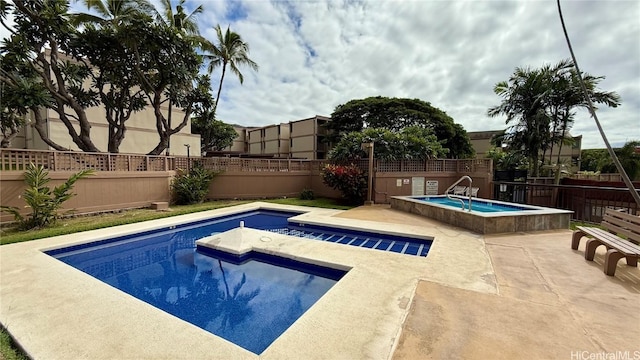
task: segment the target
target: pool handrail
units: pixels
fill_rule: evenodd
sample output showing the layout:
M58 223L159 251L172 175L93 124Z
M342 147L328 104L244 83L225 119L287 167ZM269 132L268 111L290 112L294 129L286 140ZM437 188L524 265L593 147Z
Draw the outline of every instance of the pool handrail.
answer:
M472 181L473 181L471 177L467 175L464 175L454 183L448 188L447 189L445 193L446 197L451 200L455 200L450 195L450 191L461 182L465 179L469 181L469 184L468 189L472 189ZM472 193L473 192L469 191L469 207L468 211L472 211ZM461 202L462 210L464 211L465 209L463 200L459 198L455 198Z

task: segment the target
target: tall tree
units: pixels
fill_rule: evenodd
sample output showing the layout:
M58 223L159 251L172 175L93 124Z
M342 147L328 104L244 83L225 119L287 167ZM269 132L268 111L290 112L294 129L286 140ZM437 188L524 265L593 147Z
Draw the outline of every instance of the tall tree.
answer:
M337 142L343 134L355 131L361 131L366 128L384 128L396 132L408 127L415 126L432 130L433 133L441 143L443 147L449 150L447 156L453 158L465 158L473 155L473 149L466 133L462 127L457 124L443 111L432 106L428 103L418 99L390 98L379 96L353 100L337 106L331 116L331 121L327 123L326 127L330 132L330 141Z
M72 19L75 25L90 24L100 27L107 27L116 28L125 24L143 14L147 14L153 10L153 6L146 0L75 0L81 1L88 9L97 13L99 15L94 15L90 13L78 13L72 15Z
M185 13L185 0L180 0L175 7L175 11L171 0L160 0L160 8L154 8L153 12L156 22L176 31L185 36L187 40L191 42L193 46L197 46L202 47L211 45L209 41L200 36L197 21L197 15L202 13L204 9L202 5L197 6L190 14ZM168 128L172 128L173 102L171 95L171 87L168 90L168 113L167 118ZM170 155L170 135L167 141L166 155Z
M15 25L10 38L4 41L0 50L3 56L3 62L7 61L14 69L4 68L9 72L19 71L26 79L38 79L54 101L47 106L56 112L66 128L72 140L81 150L95 152L99 151L92 141L90 134L91 127L85 109L98 103L96 92L83 86L91 70L81 59L72 59L62 54L71 52L70 42L78 34L68 18L68 4L66 0L13 0L13 8L4 1L2 5L2 19L10 10L14 13ZM58 150L69 150L49 138L46 121L39 108L34 108L34 126L45 143ZM9 85L3 77L3 83Z
M213 107L213 100L210 93L210 77L198 74L201 63L201 58L195 51L191 42L174 29L165 26L153 25L144 25L136 32L137 36L131 39L129 44L132 48L135 59L133 69L136 73L150 103L153 108L156 119L156 128L160 139L158 145L148 153L155 156L168 148L170 136L178 132L186 126L193 112L199 109L207 109ZM177 125L170 125L160 108L168 99L184 110L184 115Z
M98 93L108 126L108 152L117 153L126 133L126 125L132 114L144 109L148 103L138 76L132 69L135 58L133 51L127 44L129 38L135 35L139 30L139 26L147 26L150 22L150 17L148 21L136 19L132 21L140 24L125 23L116 28L107 27L103 28L96 28L92 25L86 26L72 48L72 52L76 58L86 58L90 63L93 70L90 74L92 88Z
M205 60L209 60L208 72L212 73L215 68L221 66L222 72L213 110L214 116L218 105L223 83L228 65L231 70L238 78L242 85L244 78L238 67L239 66L247 66L252 70L257 71L259 67L254 61L249 58L249 45L243 40L239 34L231 31L228 26L224 35L219 24L215 27L217 38L217 45L213 45L205 46L204 50L208 51L210 54L205 56Z
M328 154L328 158L332 161L338 163L348 163L362 159L366 159L368 156L366 151L362 149L362 143L374 142L374 156L376 159L393 161L406 160L421 160L437 158L445 156L447 152L430 129L412 126L404 128L400 131L394 131L384 128L368 128L361 131L356 131L344 134L341 139Z
M189 35L200 35L197 23L197 15L201 14L204 10L203 5L197 6L194 10L187 14L185 11L185 4L186 0L179 0L178 4L175 7L175 11L171 0L160 0L160 9L155 8L153 12L157 22L164 24L169 27L176 29Z
M53 103L53 99L38 78L26 78L17 72L10 73L0 68L0 147L5 148L10 147L13 140L25 124L25 118L30 110L49 106ZM7 64L3 56L0 56L0 67Z
M567 134L573 124L575 116L575 110L578 108L587 108L588 105L582 92L576 71L573 63L569 60L565 59L553 66L547 65L543 66L542 71L546 74L547 82L547 91L545 95L545 100L548 113L551 119L552 128L551 131L551 148L550 157L553 150L553 146L557 144L559 147L556 163L560 163L560 157L563 145L567 144ZM604 77L596 77L586 73L582 77L589 95L593 102L606 105L614 108L620 105L620 98L617 93L598 90L597 85Z
M581 151L581 171L590 171L606 173L618 173L617 169L613 159L609 155L606 149L587 149ZM635 180L640 180L640 152L637 151L640 149L640 140L628 141L622 148L613 149L617 157L630 179Z
M542 164L540 160L548 150L552 150L555 144L559 144L561 150L574 118L576 108L586 106L587 102L582 94L577 79L577 73L573 64L566 59L553 66L545 65L540 69L522 68L517 68L509 80L497 83L494 88L494 92L502 98L501 104L488 109L488 115L492 117L503 115L507 117L506 124L512 124L504 136L512 151L523 151L529 160L530 169L534 176L538 176ZM585 74L589 97L592 101L615 107L620 104L620 97L614 92L607 92L596 90L597 83L604 77L596 77Z
M233 126L215 119L211 110L205 110L197 114L192 120L192 133L201 135L201 151L204 153L208 151L221 151L233 144L233 141L238 135Z
M511 148L523 151L529 160L534 176L538 176L540 152L545 150L549 143L549 128L550 120L545 110L544 94L546 90L545 83L545 76L540 69L517 68L509 80L497 83L494 88L494 92L503 98L502 104L489 109L488 115L493 117L503 114L507 116L507 125L516 119L516 124L512 125L504 137Z
M154 8L147 0L82 0L88 9L98 14L86 13L71 14L73 22L80 27L78 35L70 48L75 59L87 59L93 70L89 73L92 81L92 88L97 91L104 109L108 126L108 152L117 153L126 133L126 123L134 112L142 110L147 104L135 72L131 71L134 59L132 51L127 47L128 39L135 36L137 29L136 24L148 24L153 21L147 14Z

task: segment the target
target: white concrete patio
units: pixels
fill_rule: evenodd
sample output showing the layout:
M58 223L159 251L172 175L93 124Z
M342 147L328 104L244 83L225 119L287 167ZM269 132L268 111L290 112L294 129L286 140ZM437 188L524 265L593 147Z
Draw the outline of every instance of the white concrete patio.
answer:
M38 359L118 359L125 358L148 359L168 358L209 359L339 359L512 358L516 357L571 358L571 351L639 351L636 339L640 338L640 270L621 263L614 279L603 274L601 254L594 263L585 262L580 251L570 249L570 231L561 231L483 236L383 206L364 207L343 211L283 206L258 202L235 207L0 247L0 321L32 357ZM115 289L45 254L43 250L202 219L260 207L312 211L304 217L330 224L396 232L434 236L435 240L428 256L423 258L272 234L270 243L256 241L250 246L284 256L321 264L337 264L353 269L266 350L258 356Z

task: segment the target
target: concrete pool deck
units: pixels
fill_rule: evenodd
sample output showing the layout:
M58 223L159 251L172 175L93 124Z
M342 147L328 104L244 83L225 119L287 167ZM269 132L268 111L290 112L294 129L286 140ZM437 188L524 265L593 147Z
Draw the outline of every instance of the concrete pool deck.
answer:
M150 306L44 254L42 250L128 233L150 227L159 227L261 207L306 210L310 209L261 203L254 203L231 208L4 246L0 247L0 321L32 357L51 359L189 358L278 359L330 359L525 358L576 358L572 354L625 351L640 351L637 340L640 336L640 271L621 262L614 278L602 273L603 252L599 251L594 264L583 259L584 244L577 252L570 249L571 234L568 230L483 236L418 216L390 209L386 206L361 207L347 211L315 209L304 217L337 225L358 226L370 229L434 236L435 240L428 256L423 258L274 235L271 242L255 245L263 250L312 262L341 264L353 269L260 356L254 354Z

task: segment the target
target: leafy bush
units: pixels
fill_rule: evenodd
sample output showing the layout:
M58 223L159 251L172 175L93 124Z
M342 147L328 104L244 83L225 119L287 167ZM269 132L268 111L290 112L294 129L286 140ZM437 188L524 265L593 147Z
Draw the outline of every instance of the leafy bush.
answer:
M14 207L0 206L0 211L4 211L13 214L21 229L25 230L45 227L54 224L59 217L58 211L62 206L63 203L75 195L71 191L76 181L93 174L93 170L89 169L83 170L73 175L64 183L54 188L52 192L46 185L50 180L48 171L42 166L37 167L31 163L24 174L27 187L22 196L27 204L26 207L31 208L31 213L26 218L21 215L18 208Z
M366 195L368 183L366 175L361 169L354 165L344 165L326 164L322 171L323 182L330 187L340 191L344 199L351 204L362 204Z
M203 168L201 164L195 164L193 168L187 172L183 171L179 171L177 175L174 179L171 186L173 193L174 203L178 205L187 205L201 203L203 202L209 190L209 186L216 174L209 170Z
M301 192L300 197L300 199L303 200L314 200L315 198L313 191L310 189L305 189Z

